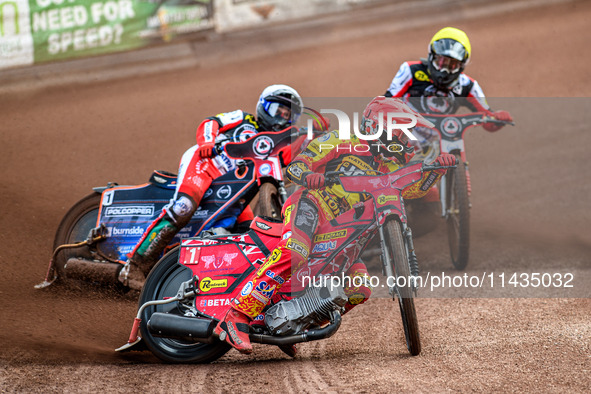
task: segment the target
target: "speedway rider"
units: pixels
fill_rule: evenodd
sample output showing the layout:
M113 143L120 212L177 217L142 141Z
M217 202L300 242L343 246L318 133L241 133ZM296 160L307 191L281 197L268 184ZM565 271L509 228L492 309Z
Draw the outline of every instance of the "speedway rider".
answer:
M428 58L417 61L406 62L401 65L385 94L386 97L401 97L413 108L421 113L444 114L456 113L460 106L465 106L474 111L482 111L499 120L509 122L513 120L508 111L500 111L492 112L481 88L477 81L462 72L469 62L471 54L471 45L466 33L456 28L447 27L438 31L430 41ZM415 135L419 141L419 152L428 150L437 137L431 130L422 128L417 130ZM495 123L488 123L483 125L484 129L491 132L499 130L504 125ZM463 98L458 101L454 98Z
M420 113L429 114L455 114L462 105L472 111L483 112L496 119L509 122L513 119L507 110L492 112L481 88L477 81L462 72L469 62L471 55L471 45L466 33L454 27L445 27L437 32L430 41L428 58L404 63L400 67L385 94L386 97L399 97ZM432 220L440 216L439 192L437 186L431 188L428 194L417 203L422 204L418 210L413 203L409 204L409 220L415 224L418 235L431 227ZM432 161L439 152L439 134L430 128L416 127L414 135L418 139L414 142L416 154L413 161ZM490 132L498 131L504 125L497 123L484 123L483 128Z
M408 144L408 136L399 129L394 129L390 141L386 132L381 133L380 139L366 141L352 135L350 140L340 140L338 130L328 133L311 141L303 152L298 155L287 168L287 176L295 183L303 187L290 196L283 208L284 226L282 239L258 270L252 273L248 283L239 296L235 298L225 318L217 325L215 332L224 340L241 352L247 354L253 351L248 336L250 322L259 315L284 283L307 262L307 258L314 245L314 233L322 224L351 209L355 204L368 199L369 195L345 192L340 184L325 185L325 171L335 171L348 175L370 171L391 172L408 162L414 154L414 148ZM430 123L398 99L377 96L366 106L359 130L367 135L380 133L387 121L387 114L405 112L417 117L417 125L426 126ZM446 170L425 171L421 180L402 191L404 198L421 198ZM365 286L344 289L349 299L345 307L345 312L364 302L371 295L371 289ZM345 267L345 274L353 278L357 276L364 277L368 275L365 265L361 262L357 262L350 267ZM437 158L436 163L447 166L455 164L455 155L443 154ZM287 354L295 355L295 347L289 345L281 347ZM408 118L393 119L398 123L408 122Z
M145 282L145 278L164 250L174 237L190 220L197 209L204 194L210 186L213 180L236 168L236 161L229 158L223 153L217 154L216 143L235 142L243 141L262 131L281 131L296 122L303 109L303 102L296 90L286 85L271 85L264 89L259 98L256 109L256 117L240 110L220 114L205 119L199 126L196 133L197 144L185 152L180 162L176 191L171 203L164 208L159 216L146 230L133 251L129 254L130 258L119 274L119 281L133 289L140 290ZM248 207L238 219L238 222L252 219L252 212Z

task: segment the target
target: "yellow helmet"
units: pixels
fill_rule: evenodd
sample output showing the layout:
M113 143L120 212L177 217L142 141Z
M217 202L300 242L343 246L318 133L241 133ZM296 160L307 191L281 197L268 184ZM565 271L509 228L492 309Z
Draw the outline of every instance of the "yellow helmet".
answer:
M429 48L428 71L436 86L443 89L450 89L455 83L469 61L471 54L471 46L467 34L461 30L451 27L445 27L437 32L430 41Z

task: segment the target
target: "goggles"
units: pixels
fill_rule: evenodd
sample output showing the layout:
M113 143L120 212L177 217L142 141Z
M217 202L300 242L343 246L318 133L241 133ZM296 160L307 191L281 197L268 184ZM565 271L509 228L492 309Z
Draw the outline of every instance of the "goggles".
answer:
M391 152L401 152L406 151L410 144L409 145L410 139L404 132L400 132L393 135L393 140L388 140L380 139L383 145ZM415 149L412 146L411 151ZM387 134L383 133L382 137ZM413 128L411 132L415 129Z
M285 119L290 119L291 115L291 109L288 107L279 103L275 102L267 102L265 106L265 108L271 117L275 117L277 116L281 117Z
M432 64L437 71L446 71L450 73L455 73L459 71L463 66L463 62L459 60L446 56L434 54Z

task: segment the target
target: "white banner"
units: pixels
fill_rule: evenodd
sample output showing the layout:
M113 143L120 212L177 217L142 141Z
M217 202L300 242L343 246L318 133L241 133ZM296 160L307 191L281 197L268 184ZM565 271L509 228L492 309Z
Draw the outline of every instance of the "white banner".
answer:
M216 31L223 32L248 28L269 23L299 19L350 10L356 5L374 2L377 0L299 0L295 1L289 0L215 0L215 12L214 16L215 20Z
M33 38L30 30L29 9L28 0L0 0L0 65L3 67L9 67L29 65L33 64L34 58L34 51Z

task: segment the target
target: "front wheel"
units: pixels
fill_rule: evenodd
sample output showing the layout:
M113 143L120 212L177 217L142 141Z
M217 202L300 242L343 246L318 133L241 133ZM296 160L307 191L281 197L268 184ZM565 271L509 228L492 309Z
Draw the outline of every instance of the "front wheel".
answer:
M265 216L277 219L281 219L281 215L282 205L278 190L274 184L267 182L260 187L258 204L256 212L258 216Z
M152 336L147 327L151 315L156 312L176 313L180 315L183 314L177 302L168 304L148 307L142 312L140 330L142 339L152 353L165 362L176 363L206 363L214 361L230 350L230 346L223 342L212 344L193 343L176 339L157 337ZM139 307L149 301L165 299L176 295L181 284L192 278L192 270L178 263L181 248L177 247L166 254L153 268L147 278L139 297Z
M457 168L450 169L446 177L446 195L447 204L446 221L449 247L452 263L456 269L461 270L467 266L469 258L470 215L469 210L469 201L467 185L466 168L460 157L456 155Z
M388 249L388 254L393 262L394 270L394 274L396 281L397 296L404 329L407 348L411 355L415 356L421 353L421 348L418 323L414 302L414 292L411 279L409 259L408 252L402 229L402 224L396 220L389 220L384 227L386 242Z
M91 229L95 228L97 224L101 197L100 193L92 193L76 203L65 215L59 225L55 236L53 246L54 250L58 247L65 244L74 244L86 240ZM58 277L63 277L65 264L69 258L75 257L92 258L87 246L77 248L62 250L56 257L54 264Z

